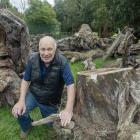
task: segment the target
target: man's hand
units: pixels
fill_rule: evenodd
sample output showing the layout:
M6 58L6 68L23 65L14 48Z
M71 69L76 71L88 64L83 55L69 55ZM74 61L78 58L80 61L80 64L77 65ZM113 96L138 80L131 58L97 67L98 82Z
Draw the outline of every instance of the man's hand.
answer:
M73 112L71 111L67 111L66 109L60 112L61 125L64 126L66 126L69 122L70 124L71 119L73 115Z
M14 117L18 118L18 116L23 115L25 113L26 109L25 103L20 101L18 101L14 106L12 110L12 113Z
M61 125L64 126L66 126L69 122L70 124L71 119L73 115L73 108L75 96L75 91L74 84L70 84L72 85L67 86L67 101L66 106L64 110L60 112Z

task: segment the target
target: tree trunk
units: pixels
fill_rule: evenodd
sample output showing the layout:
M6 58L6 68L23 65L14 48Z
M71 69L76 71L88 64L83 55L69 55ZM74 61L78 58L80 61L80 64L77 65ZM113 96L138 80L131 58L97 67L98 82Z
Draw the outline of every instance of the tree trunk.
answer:
M124 122L120 120L124 117L122 112L125 112L127 105L123 103L126 102L126 94L129 98L128 90L129 92L129 88L128 86L130 82L134 77L135 73L134 75L132 68L119 69L115 68L117 69L103 69L94 71L82 72L78 73L77 82L77 88L76 103L74 113L74 119L76 123L77 128L73 131L75 140L80 140L117 140L117 130L118 122L122 124ZM133 109L133 107L128 110L131 110L133 115L133 110L137 111L136 110L135 105ZM125 116L125 119L127 119L127 116Z

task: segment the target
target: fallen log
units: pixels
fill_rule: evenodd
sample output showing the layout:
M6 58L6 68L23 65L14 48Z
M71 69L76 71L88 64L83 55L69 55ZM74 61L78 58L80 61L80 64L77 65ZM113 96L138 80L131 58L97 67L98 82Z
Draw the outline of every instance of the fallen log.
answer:
M93 50L92 50L85 52L79 52L65 51L61 52L69 59L70 59L70 62L73 63L77 61L83 60L83 61L89 58L95 59L96 58L102 57L104 53L103 50L97 49Z
M112 56L112 55L120 44L123 40L124 38L124 34L120 32L117 37L116 39L111 46L107 51L105 55L104 56L104 60L105 60L111 56Z
M118 34L118 36L115 41L114 41L112 45L107 51L104 57L104 60L111 56L122 56L123 59L122 60L121 67L126 67L133 66L135 68L139 67L139 65L136 61L136 59L134 55L136 55L137 54L135 50L140 48L139 47L138 45L138 48L136 48L137 46L133 44L136 39L136 38L133 34L134 29L132 28L125 27L123 31Z

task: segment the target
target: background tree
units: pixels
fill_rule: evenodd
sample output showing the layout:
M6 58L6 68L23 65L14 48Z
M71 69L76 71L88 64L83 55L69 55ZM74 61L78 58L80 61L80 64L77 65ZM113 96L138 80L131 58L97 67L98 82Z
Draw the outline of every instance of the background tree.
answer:
M117 23L113 25L121 26L121 27L125 25L133 26L134 27L138 27L140 24L140 22L138 22L138 19L140 19L140 4L139 0L134 0L136 1L131 0L127 1L128 0L117 0L113 1L110 7L112 9L110 9L112 13L111 14L112 18L113 16L113 20ZM108 6L109 4L111 2L108 2Z
M56 18L56 14L52 7L51 6L47 1L35 0L30 0L29 3L29 7L30 8L26 9L25 14L26 20L29 27L31 33L35 33L50 32L55 31L57 31L55 30L59 28L59 23Z
M58 32L60 26L61 32L68 32L72 33L77 31L81 25L81 24L86 23L90 25L92 27L93 31L98 32L100 37L106 37L110 36L112 32L117 32L118 28L122 29L125 26L129 26L133 27L138 30L140 30L140 21L139 23L140 15L140 4L139 0L131 1L133 0L126 1L128 0L72 0L55 0L55 6L53 7L46 1L48 0L28 0L28 7L26 10L25 5L25 0L19 0L22 8L25 13L25 20L26 20L29 27L31 33L55 32ZM13 8L9 2L9 0L0 0L0 6L4 8L11 7L9 8L15 12L13 13L18 13L17 9ZM140 31L138 31L139 33L139 37L140 35Z
M83 22L83 19L81 15L83 14L82 11L82 1L80 0L55 0L55 6L54 8L57 14L58 19L61 23L61 27L62 31L71 32L75 32L80 26Z
M79 28L81 24L86 23L90 25L94 31L98 31L99 35L102 37L109 36L112 32L116 32L118 28L122 28L127 25L131 26L135 28L139 28L140 24L139 20L140 18L140 5L139 0L132 1L132 0L129 1L125 0L85 0L55 0L55 6L54 8L56 12L58 20L61 22L61 28L63 31L70 32L75 32Z
M7 8L11 6L10 2L8 1L10 0L0 0L0 8Z

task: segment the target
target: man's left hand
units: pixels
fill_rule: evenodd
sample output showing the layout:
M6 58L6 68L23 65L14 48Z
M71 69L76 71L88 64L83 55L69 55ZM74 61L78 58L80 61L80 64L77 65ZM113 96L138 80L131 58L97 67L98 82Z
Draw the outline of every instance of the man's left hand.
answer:
M60 112L61 125L64 126L66 126L69 122L70 124L71 119L73 115L73 112L71 111L67 111L65 108L64 110Z

